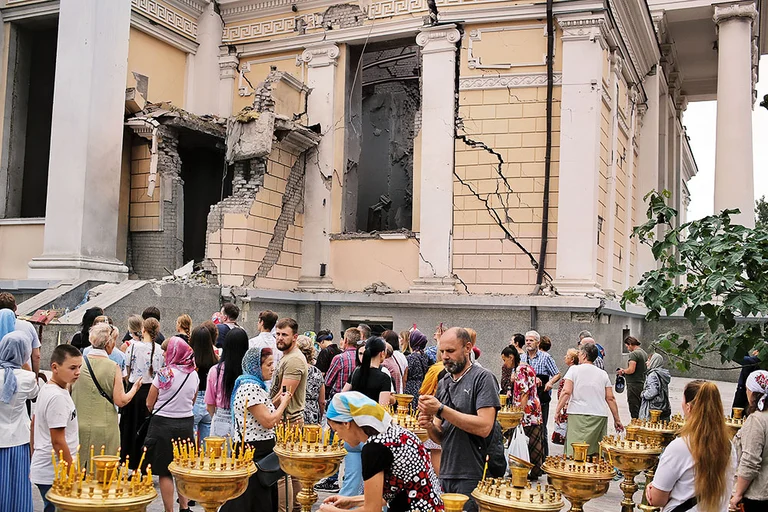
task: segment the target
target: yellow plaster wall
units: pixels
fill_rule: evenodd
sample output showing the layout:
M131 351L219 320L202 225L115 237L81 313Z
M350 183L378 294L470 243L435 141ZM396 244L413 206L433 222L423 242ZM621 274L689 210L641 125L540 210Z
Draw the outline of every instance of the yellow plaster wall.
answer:
M132 147L131 160L129 219L129 230L134 232L143 231L159 231L161 226L160 217L161 181L158 173L152 197L147 195L150 172L150 153L148 144L136 141Z
M346 155L344 151L346 134L346 99L346 72L348 53L348 46L341 44L340 49L340 54L337 60L335 96L334 100L335 106L333 129L334 145L334 164L331 193L331 233L342 233L342 226L343 184L344 180L343 171L346 167Z
M384 282L394 290L407 292L418 275L419 247L415 239L397 240L364 239L353 239L349 240L331 240L331 254L330 271L337 289L348 291L361 291L373 283Z
M248 286L268 289L291 290L297 287L301 266L301 246L303 235L303 213L297 213L293 224L289 225L278 260L266 277L255 277L260 264L265 256L282 208L282 200L291 168L296 161L299 154L280 145L269 154L263 186L259 190L248 214L226 213L224 217L221 229L209 235L206 250L206 254L217 267L220 282L226 286Z
M608 198L608 178L610 170L611 152L611 140L612 128L611 111L604 98L602 104L600 125L600 152L598 186L598 215L603 218L602 226L600 230L597 257L597 275L598 281L601 285L606 286L604 279L606 273L605 269L606 261L606 248L608 229L608 215L614 215L609 211ZM598 222L598 218L593 221Z
M128 83L131 83L131 73L135 72L149 77L148 90L148 100L155 103L165 101L171 101L175 106L183 107L186 72L186 53L135 28L131 28L130 33L128 65Z
M31 259L41 256L43 252L44 220L34 224L26 223L14 224L0 223L0 270L0 279L27 279L28 264Z
M498 174L498 159L488 151L470 146L459 140L455 142L454 217L453 269L455 273L466 285L470 293L526 294L531 292L536 280L536 273L529 256L507 237L488 209L494 208L506 228L521 245L537 259L540 250L546 137L546 87L502 89L462 90L459 96L459 114L464 122L464 133L468 138L483 143L503 157L501 171L513 192L509 192ZM552 276L556 267L559 175L560 110L561 90L557 85L554 90L553 119L553 136L548 235L548 246L545 268ZM543 62L539 46L527 50L527 43L535 32L528 29L495 31L494 44L474 53L486 65L506 58L505 47L516 47L517 62L531 63L536 57ZM470 30L522 26L532 23L469 26L465 28L461 68L462 76L474 76L491 72L469 68L466 57ZM544 65L509 69L490 73L545 72ZM561 62L558 57L555 62L555 71L560 72ZM542 27L534 30L546 41ZM556 48L562 47L558 38Z
M253 87L258 87L260 83L264 81L273 66L279 71L289 73L301 81L305 82L305 65L297 66L297 58L302 53L294 51L271 54L267 56L249 58L245 57L240 59L241 70L248 62L249 70L244 75ZM282 101L282 96L278 90L283 85L276 88L273 93L276 103L276 114L290 115L303 111L305 106ZM235 80L233 108L233 114L237 113L245 107L252 105L254 98L252 90L246 81L244 84L252 94L248 96L241 96L239 91L240 77Z

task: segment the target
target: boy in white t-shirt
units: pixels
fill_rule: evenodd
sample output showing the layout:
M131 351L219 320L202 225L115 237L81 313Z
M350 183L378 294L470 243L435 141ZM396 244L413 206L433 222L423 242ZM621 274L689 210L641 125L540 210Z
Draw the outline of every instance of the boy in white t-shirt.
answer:
M52 376L48 383L42 387L38 396L34 414L32 418L32 445L33 453L31 461L30 479L38 488L42 496L44 508L43 512L55 512L55 506L46 499L46 493L51 487L55 476L51 458L51 451L54 450L57 455L61 452L64 461L71 465L79 443L77 412L68 389L78 378L83 361L80 351L72 345L64 344L56 347L51 357L51 366Z

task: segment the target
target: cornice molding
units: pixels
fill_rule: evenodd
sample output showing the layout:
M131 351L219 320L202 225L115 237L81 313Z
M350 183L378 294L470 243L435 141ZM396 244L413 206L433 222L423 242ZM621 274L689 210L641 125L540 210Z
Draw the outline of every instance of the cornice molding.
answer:
M501 89L529 87L538 87L547 85L547 73L516 73L514 74L504 74L489 76L469 76L461 77L459 81L459 90L468 90ZM554 73L554 85L562 85L562 73Z
M12 22L30 18L54 16L58 15L60 7L60 0L50 0L43 2L37 2L7 1L2 11L2 18L3 22Z
M144 16L152 22L160 24L178 33L192 41L196 41L197 35L197 23L196 19L191 18L189 14L185 13L180 9L170 7L156 0L131 0L132 10Z
M186 53L197 54L198 43L171 30L162 25L153 22L136 11L131 11L131 27L135 28Z
M608 21L605 15L601 14L582 13L559 16L555 17L562 30L562 39L564 43L570 41L589 41L598 42L605 50L615 46L615 39L610 29Z
M644 77L659 60L660 56L654 22L650 15L647 7L646 0L608 0L611 9L614 14L613 18L627 54L626 56L632 69L633 81L637 83Z

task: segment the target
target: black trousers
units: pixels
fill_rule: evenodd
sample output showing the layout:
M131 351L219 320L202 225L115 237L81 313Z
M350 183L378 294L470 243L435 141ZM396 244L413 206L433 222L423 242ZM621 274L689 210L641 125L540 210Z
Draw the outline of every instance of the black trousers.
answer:
M761 501L744 498L741 503L743 504L744 508L744 512L763 512L768 511L768 500L761 500Z
M248 487L242 495L227 502L220 508L220 512L276 512L278 500L277 491L277 484L267 488L261 484L256 472L249 478ZM258 461L272 452L275 445L275 439L250 442L246 443L255 450L253 460Z
M633 419L638 418L642 399L641 400L641 395L644 385L641 381L640 383L627 383L626 387L627 399L631 417Z
M549 442L548 430L547 427L549 416L550 402L543 403L542 401L541 405L543 422L542 425L542 442L543 452L545 459L549 454L549 450L548 446Z

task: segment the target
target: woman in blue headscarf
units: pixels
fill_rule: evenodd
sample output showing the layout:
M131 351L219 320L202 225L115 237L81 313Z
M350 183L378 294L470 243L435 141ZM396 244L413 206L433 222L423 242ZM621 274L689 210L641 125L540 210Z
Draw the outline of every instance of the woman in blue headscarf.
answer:
M10 309L5 308L0 310L0 340L9 333L15 330L16 322L16 316L14 312Z
M33 506L31 487L29 482L30 462L30 420L26 410L26 400L35 398L38 393L38 384L34 373L22 369L22 365L30 356L30 348L24 333L13 330L3 336L0 342L0 510L10 510L22 512L32 512Z
M247 403L247 414L245 428L245 443L254 449L254 461L258 461L271 453L275 445L275 433L274 428L281 419L290 399L290 392L284 392L277 396L276 404L270 400L266 382L271 380L274 369L274 360L271 348L254 348L248 350L242 360L243 373L235 382L231 400L233 441L238 442L242 441L243 423ZM250 479L247 490L240 496L225 503L220 512L274 512L277 506L277 486L266 487L262 485L256 472Z
M362 393L352 391L335 394L327 411L328 423L342 440L351 445L363 444L361 455L364 486L364 494L360 496L332 496L326 499L320 508L320 512L332 512L359 507L355 510L378 511L382 509L382 497L386 502L389 512L408 512L414 510L444 511L444 506L441 497L441 488L430 459L429 452L414 434L397 425L382 407Z

